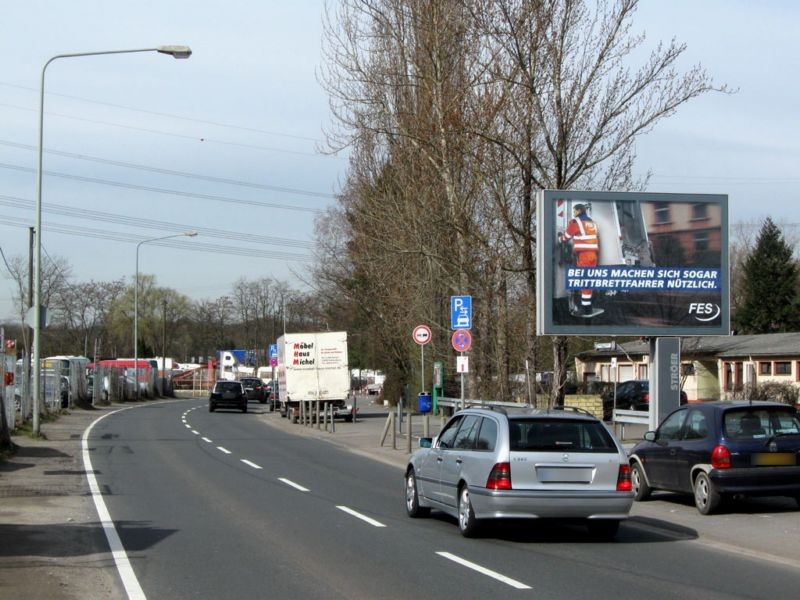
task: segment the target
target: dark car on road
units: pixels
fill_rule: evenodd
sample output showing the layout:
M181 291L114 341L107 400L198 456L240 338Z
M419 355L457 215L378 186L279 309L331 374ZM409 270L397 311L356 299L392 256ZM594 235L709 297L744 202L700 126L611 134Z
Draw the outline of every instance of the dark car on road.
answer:
M792 496L800 507L800 417L793 406L773 402L717 401L685 406L667 416L655 432L646 432L644 440L636 445L630 452L631 476L636 500L645 500L653 489L693 494L696 507L701 514L710 514L718 508L723 499L746 496Z
M604 420L609 421L612 417L614 408L625 410L649 411L650 401L649 380L629 380L616 384L616 402L614 387L610 387L601 395L603 403ZM680 394L680 405L684 405L688 403L688 398L685 392L681 389Z
M217 380L209 396L209 411L213 412L219 407L232 407L240 409L243 413L247 413L247 405L248 401L241 382L228 380Z
M262 380L256 377L245 377L240 379L240 381L243 385L245 394L248 400L255 400L262 404L266 403L267 399L267 393L266 388Z

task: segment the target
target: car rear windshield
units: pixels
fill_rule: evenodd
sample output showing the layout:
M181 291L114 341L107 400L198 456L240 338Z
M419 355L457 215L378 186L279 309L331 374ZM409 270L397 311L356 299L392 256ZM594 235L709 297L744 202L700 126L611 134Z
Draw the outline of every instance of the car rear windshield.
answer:
M729 410L724 413L723 426L726 437L734 440L763 439L774 436L795 435L800 435L800 419L795 411L788 406L784 409L779 407L760 408L755 406L751 408Z
M617 447L612 437L602 424L596 421L583 421L568 419L542 419L531 418L509 420L510 446L511 451L591 452L602 453L617 452Z
M218 382L215 386L215 392L219 393L227 391L233 391L235 392L241 390L241 384L238 382Z

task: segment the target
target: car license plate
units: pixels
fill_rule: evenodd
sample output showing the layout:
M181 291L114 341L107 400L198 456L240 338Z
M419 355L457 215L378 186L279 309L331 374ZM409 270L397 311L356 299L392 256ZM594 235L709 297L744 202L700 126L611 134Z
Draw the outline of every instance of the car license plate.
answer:
M795 453L783 452L781 453L757 453L752 456L752 463L757 466L775 466L796 465L796 457Z
M585 467L564 467L536 466L536 472L538 480L543 483L591 483L593 469Z

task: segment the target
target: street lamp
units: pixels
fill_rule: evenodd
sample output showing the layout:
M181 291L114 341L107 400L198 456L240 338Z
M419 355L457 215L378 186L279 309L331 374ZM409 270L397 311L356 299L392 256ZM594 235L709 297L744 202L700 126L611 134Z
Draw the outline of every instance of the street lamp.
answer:
M34 296L33 351L33 421L32 426L34 435L39 435L39 412L41 388L40 374L41 370L40 360L41 348L41 287L42 283L41 270L41 250L42 246L41 209L42 166L43 144L44 86L46 70L50 63L57 59L64 58L142 52L156 52L170 55L177 59L189 58L192 52L188 46L167 45L150 48L62 54L51 57L42 68L40 90L36 195L36 240Z
M139 250L142 245L147 243L152 242L185 236L188 237L194 237L198 235L196 231L188 231L179 234L147 239L138 242L136 248L136 260L134 290L134 371L135 397L137 401L140 399L140 394L138 376L138 301L139 279Z

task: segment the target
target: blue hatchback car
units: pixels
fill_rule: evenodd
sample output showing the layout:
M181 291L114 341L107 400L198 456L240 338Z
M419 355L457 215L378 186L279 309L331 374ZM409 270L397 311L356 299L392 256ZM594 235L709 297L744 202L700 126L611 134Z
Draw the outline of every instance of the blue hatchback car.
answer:
M645 500L653 489L692 494L700 514L712 514L724 498L742 496L791 496L800 504L800 418L794 407L780 403L757 401L716 401L683 406L666 417L656 431L650 431L630 452L631 476L635 500Z

